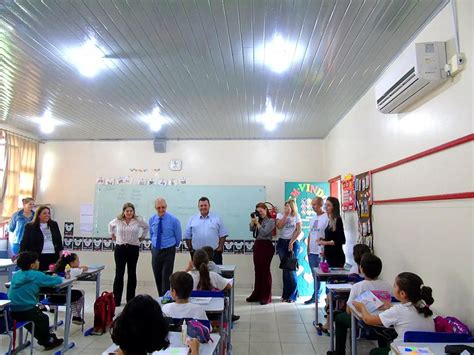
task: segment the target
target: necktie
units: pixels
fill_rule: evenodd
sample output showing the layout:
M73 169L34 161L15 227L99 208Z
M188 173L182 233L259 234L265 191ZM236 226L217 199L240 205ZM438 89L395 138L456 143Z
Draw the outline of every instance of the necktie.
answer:
M163 227L162 222L163 218L161 217L159 217L159 220L157 228L157 235L156 244L155 246L157 250L160 250L161 248L161 240L163 232Z

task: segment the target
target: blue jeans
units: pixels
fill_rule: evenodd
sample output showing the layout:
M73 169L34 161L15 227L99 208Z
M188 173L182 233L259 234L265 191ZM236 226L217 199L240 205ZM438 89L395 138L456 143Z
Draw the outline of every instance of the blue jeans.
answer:
M297 276L296 271L282 270L283 276L283 289L282 298L286 300L290 300L294 301L298 298L297 281ZM277 240L276 251L281 261L286 257L290 256L290 252L288 248L290 240L288 239L281 239L281 238ZM295 241L293 245L293 251L296 257L298 255L299 247L299 242Z
M321 263L320 256L316 254L308 254L308 259L312 274L313 274L313 278L316 279L316 275L313 271L313 267L314 268L319 266L320 261ZM318 299L318 301L325 288L325 283L320 282L319 284ZM315 293L313 293L312 299L315 300ZM313 291L316 292L316 291L317 290Z

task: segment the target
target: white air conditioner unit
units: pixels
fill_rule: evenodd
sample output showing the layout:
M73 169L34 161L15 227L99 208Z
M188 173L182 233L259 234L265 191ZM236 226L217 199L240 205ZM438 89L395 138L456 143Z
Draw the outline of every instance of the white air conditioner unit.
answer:
M403 53L389 68L381 77L378 81L375 86L377 108L380 112L388 114L395 113L399 113L437 87L444 83L447 79L447 75L444 68L447 62L445 42L429 42L425 43L418 43L413 47Z

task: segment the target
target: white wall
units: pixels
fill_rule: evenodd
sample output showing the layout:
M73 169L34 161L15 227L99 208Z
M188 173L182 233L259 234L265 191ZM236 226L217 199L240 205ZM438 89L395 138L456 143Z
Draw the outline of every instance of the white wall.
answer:
M135 141L103 142L89 141L67 142L48 142L40 146L40 174L38 202L53 204L54 216L62 228L64 221L74 221L77 231L79 227L79 208L81 203L94 203L95 182L97 177L115 177L132 175L129 168L148 168L149 172L138 177L154 177L153 169L160 168L160 178L173 178L186 177L189 185L265 185L267 189L267 199L281 206L284 198L284 181L326 181L326 176L323 171L324 163L324 144L322 140L273 140L269 141L169 141L166 154L154 154L152 141ZM253 284L253 263L250 255L225 256L226 263L235 262L239 267L240 284ZM112 253L85 253L84 258L91 262L100 256L102 262L109 266L106 277L110 279L113 274L113 264ZM147 254L141 257L139 268L141 281L151 282L152 276ZM183 159L183 168L181 172L172 172L167 168L171 158ZM275 267L274 277L276 283L280 282L281 274ZM185 265L186 257L178 256L177 265ZM150 196L151 204L156 196ZM169 206L169 211L173 212L173 206ZM117 206L118 213L122 206Z
M378 113L375 107L375 91L370 89L330 133L326 139L326 158L329 177L349 173L360 173L386 164L466 135L473 132L473 32L472 19L474 15L472 0L458 0L461 47L467 58L467 68L461 73L407 113L396 115L385 115ZM435 300L434 309L440 312L458 316L474 327L474 277L472 260L474 252L473 237L474 204L472 200L397 204L374 206L374 243L376 252L384 262L383 278L392 281L400 271L410 271L418 273L424 280L425 284L433 287ZM403 197L473 191L473 143L466 144L374 175L374 196L375 200ZM450 7L448 6L423 30L414 42L433 41L448 41L448 57L454 54L453 37ZM353 221L345 226L352 242L356 237L355 217L348 216Z

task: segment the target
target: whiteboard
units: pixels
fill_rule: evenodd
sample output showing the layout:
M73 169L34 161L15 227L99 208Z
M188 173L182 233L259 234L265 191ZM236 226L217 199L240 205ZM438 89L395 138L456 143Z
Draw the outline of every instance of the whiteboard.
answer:
M204 196L208 197L211 203L211 212L218 214L222 219L225 226L229 233L229 239L253 239L249 227L250 213L255 210L255 206L258 202L266 201L266 193L265 186L228 186L186 185L170 186L148 185L96 185L94 212L93 237L108 237L108 223L120 214L124 203L129 202L135 204L136 214L148 221L151 216L155 214L154 203L156 198L161 197L166 199L168 207L167 211L179 219L184 233L185 228L189 218L193 215L199 213L197 205L200 197Z

